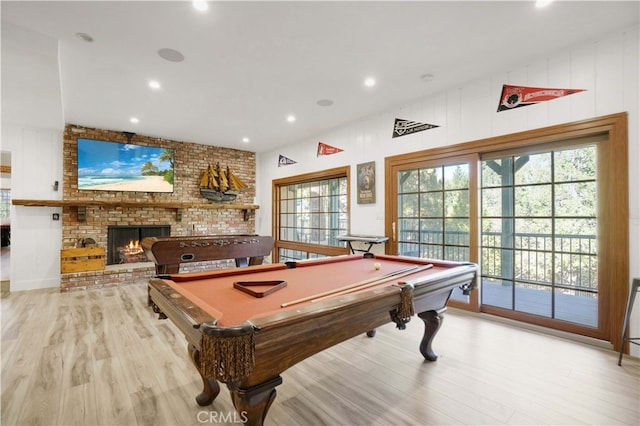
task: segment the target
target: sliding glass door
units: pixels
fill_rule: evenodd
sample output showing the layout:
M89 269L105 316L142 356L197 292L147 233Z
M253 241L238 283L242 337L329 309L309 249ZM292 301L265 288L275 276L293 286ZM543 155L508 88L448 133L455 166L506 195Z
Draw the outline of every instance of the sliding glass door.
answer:
M575 323L591 327L598 327L598 297L597 212L597 150L595 144L575 147L547 150L535 153L520 153L483 156L481 163L481 222L482 304Z
M390 157L385 160L386 232L392 237L387 245L387 253L416 257L475 262L480 266L478 289L468 297L458 293L453 295L450 305L609 341L615 346L621 344L620 336L629 284L629 236L626 114L619 114L601 118Z
M394 177L397 190L396 205L396 219L393 226L392 239L397 248L397 255L457 261L469 261L476 258L471 252L471 239L475 231L475 223L471 222L471 206L475 204L475 193L470 191L471 171L475 171L474 163L476 156L470 158L455 158L439 163L426 163L410 168L398 170ZM455 290L452 299L462 304L468 304L471 297L463 295L460 290Z

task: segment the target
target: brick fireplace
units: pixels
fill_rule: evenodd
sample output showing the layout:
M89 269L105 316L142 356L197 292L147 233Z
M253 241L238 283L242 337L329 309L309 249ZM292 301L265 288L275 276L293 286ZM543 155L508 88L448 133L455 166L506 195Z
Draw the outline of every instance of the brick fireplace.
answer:
M106 265L125 264L143 262L147 262L148 260L142 248L141 243L142 239L148 237L159 237L170 236L171 227L168 225L160 225L120 226L116 225L107 227L107 238Z
M245 218L242 210L197 208L198 203L205 205L210 203L199 194L198 186L202 172L210 163L228 165L250 187L241 192L234 203L241 204L252 204L255 194L255 153L246 151L134 135L131 142L137 144L174 148L174 193L160 193L77 190L77 137L127 143L127 138L122 132L88 128L67 124L64 135L64 162L63 199L88 202L84 207L63 206L62 224L63 248L80 247L88 242L104 248L108 255L115 250L109 248L109 228L164 228L162 236L175 236L255 233L255 216L252 212ZM61 275L61 291L112 286L134 281L149 279L155 272L155 266L149 262L121 262L111 259L103 271L80 272ZM164 208L163 203L187 203L197 205L187 209ZM225 260L212 265L189 264L189 270L230 265ZM119 206L113 202L122 202L124 206Z

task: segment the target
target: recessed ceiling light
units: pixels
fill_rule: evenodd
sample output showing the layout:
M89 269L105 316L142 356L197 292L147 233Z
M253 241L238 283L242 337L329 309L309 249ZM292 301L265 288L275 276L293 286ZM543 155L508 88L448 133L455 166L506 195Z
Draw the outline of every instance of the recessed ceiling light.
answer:
M75 34L75 35L82 40L89 43L94 41L94 40L89 34L79 32Z
M159 82L155 80L150 80L149 83L148 82L150 88L155 89L160 89L160 87L161 87Z
M427 73L420 76L421 81L425 82L429 82L433 80L435 77L434 75L430 73Z
M333 105L334 102L332 100L328 99L321 99L321 100L316 101L317 105L322 106L324 107Z
M129 121L132 123L139 123L139 119L136 117L131 117Z
M535 7L538 8L543 8L549 5L554 0L537 0L535 4Z
M250 139L247 137L243 137L242 140L242 142L246 143L250 142Z
M180 62L184 60L184 55L178 51L173 49L167 48L163 48L158 51L159 56L166 60L173 62Z
M200 1L194 0L192 3L193 7L197 10L200 11L204 11L208 10L208 2L206 1Z
M296 117L293 115L288 115L286 118L287 121L291 123L295 122L296 121Z
M364 85L367 87L371 87L375 86L376 82L377 81L373 78L371 77L364 79Z

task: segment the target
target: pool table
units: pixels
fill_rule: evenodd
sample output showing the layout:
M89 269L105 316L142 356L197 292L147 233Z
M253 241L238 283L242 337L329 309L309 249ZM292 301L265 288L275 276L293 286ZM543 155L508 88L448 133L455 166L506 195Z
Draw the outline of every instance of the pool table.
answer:
M218 382L226 383L237 411L250 425L261 425L276 395L275 387L282 383L281 373L302 360L332 346L362 333L372 336L376 328L391 321L401 330L415 313L425 324L424 336L419 346L421 354L428 360L435 361L437 357L432 348L432 341L440 325L443 312L453 289L460 286L466 294L475 287L477 266L473 264L365 253L312 260L192 273L162 275L149 280L149 293L154 311L171 320L187 337L189 356L203 379L203 391L195 399L200 406L211 404L221 390Z

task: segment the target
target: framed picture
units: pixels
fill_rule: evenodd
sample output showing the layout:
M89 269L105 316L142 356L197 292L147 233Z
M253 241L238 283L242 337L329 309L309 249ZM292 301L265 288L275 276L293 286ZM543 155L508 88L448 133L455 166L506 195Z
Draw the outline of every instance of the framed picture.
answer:
M375 162L373 161L357 165L357 204L366 204L375 203L376 190L375 173Z

